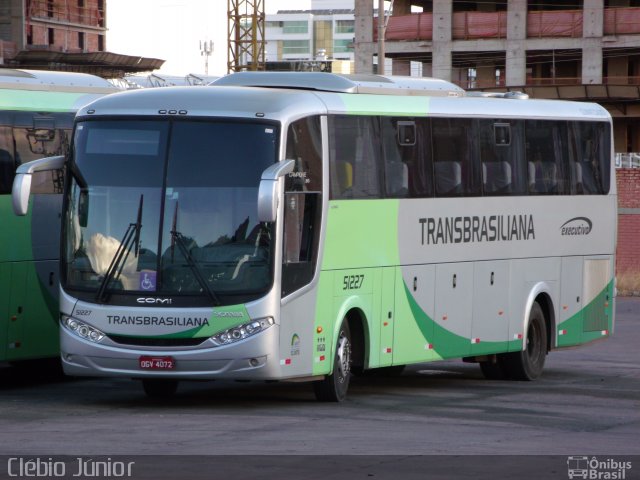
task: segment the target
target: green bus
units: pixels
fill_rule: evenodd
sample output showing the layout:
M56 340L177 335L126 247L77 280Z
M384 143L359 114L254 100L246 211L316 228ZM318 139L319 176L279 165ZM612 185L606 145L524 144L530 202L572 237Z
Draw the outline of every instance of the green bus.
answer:
M2 223L0 230L0 361L18 362L22 360L59 356L58 305L60 220L63 184L63 171L59 170L38 174L34 177L32 205L26 217L15 217L11 207L11 191L16 169L21 164L52 155L68 154L74 115L79 108L105 94L117 91L109 82L95 76L73 73L0 69L0 216Z
M180 380L230 379L310 381L319 400L343 401L352 373L452 358L478 362L486 377L531 380L541 376L548 351L608 337L613 331L616 190L612 162L611 117L601 106L586 103L531 100L518 93L475 97L441 80L318 73L244 73L222 77L212 87L151 89L120 93L99 99L77 112L71 156L47 158L19 168L14 187L14 211L25 213L33 172L65 167L60 306L62 364L67 374L140 378L148 395L173 395Z

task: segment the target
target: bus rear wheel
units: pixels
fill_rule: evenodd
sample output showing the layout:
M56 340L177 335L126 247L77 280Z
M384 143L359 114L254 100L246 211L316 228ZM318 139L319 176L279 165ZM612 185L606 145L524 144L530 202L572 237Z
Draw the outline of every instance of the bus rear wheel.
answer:
M342 402L346 397L350 380L352 366L351 343L351 336L346 318L342 324L338 334L335 350L333 368L333 372L322 380L313 383L315 395L318 401L329 402Z
M150 398L159 399L172 397L176 393L178 386L178 381L169 379L143 379L142 384L145 394Z
M521 351L506 354L506 359L505 364L509 377L514 380L522 380L529 381L534 380L541 376L543 370L547 352L547 344L546 323L544 314L542 309L538 303L534 302L531 310L527 332L525 348Z

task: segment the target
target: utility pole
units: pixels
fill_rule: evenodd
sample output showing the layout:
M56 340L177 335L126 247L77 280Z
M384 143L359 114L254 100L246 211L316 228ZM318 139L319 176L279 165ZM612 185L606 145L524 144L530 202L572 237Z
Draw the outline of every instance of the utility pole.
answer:
M205 56L205 74L207 75L209 74L208 69L209 62L209 58L212 54L214 50L214 43L212 40L206 41L201 40L200 43L201 56Z
M377 71L378 75L385 75L385 26L385 15L384 0L378 0L378 69Z

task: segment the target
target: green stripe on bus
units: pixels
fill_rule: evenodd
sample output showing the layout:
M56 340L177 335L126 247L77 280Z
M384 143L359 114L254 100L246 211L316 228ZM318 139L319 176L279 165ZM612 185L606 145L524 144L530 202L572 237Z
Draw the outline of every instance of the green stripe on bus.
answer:
M415 320L423 335L425 343L429 343L433 345L433 350L442 358L455 358L471 355L471 339L460 336L442 327L425 313L414 299L409 288L405 282L404 287L406 297L409 304ZM512 342L508 341L490 341L486 342L482 342L482 352L474 350L473 355L505 352L509 351ZM429 339L431 330L433 333ZM439 339L436 343L434 339Z
M348 114L355 115L371 115L394 116L424 116L428 114L430 101L430 97L404 96L390 96L361 94L357 95L349 94L340 94L339 96L343 103Z
M74 111L78 108L77 102L87 94L64 92L30 91L26 90L2 90L2 95L0 95L0 110L31 111L63 112Z
M557 335L557 347L563 347L572 346L587 343L602 338L611 334L613 319L613 310L614 306L613 295L614 283L612 279L609 284L586 306L568 319L558 324L556 333ZM591 325L586 327L590 329L585 332L585 319L600 319L605 321L599 326ZM602 333L606 331L606 335Z

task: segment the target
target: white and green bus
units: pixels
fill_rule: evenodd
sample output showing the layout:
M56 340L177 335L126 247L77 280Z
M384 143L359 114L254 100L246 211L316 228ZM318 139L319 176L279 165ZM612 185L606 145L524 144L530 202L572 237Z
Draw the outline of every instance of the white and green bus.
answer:
M141 379L148 395L171 395L180 380L211 379L274 380L310 380L320 401L344 400L351 374L373 369L398 370L409 364L455 358L479 362L486 377L531 380L540 377L548 351L607 337L613 332L616 194L612 163L611 118L598 104L528 100L515 93L495 98L471 97L454 85L439 80L315 73L241 73L224 77L208 88L167 88L127 92L105 97L78 111L71 154L22 167L14 185L15 210L21 214L28 199L30 171L66 166L61 267L61 346L64 369L69 375L122 376Z
M11 204L11 191L16 169L21 164L52 155L65 155L68 151L75 112L82 106L116 89L107 81L95 76L76 73L0 69L0 324L0 361L17 362L59 355L58 311L59 281L60 223L63 183L63 173L61 169L34 175L32 205L27 216L20 218L13 215Z

